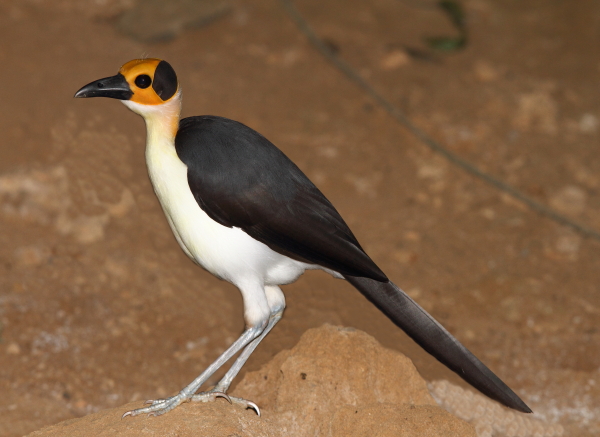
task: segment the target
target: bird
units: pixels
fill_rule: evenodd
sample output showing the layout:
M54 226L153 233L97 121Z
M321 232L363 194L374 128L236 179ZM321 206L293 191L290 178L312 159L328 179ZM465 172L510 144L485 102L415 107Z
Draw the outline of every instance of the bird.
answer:
M260 408L252 401L227 395L229 386L254 350L282 317L286 304L281 286L294 282L307 270L319 269L350 283L426 351L482 393L508 407L524 413L533 412L509 387L398 286L394 284L366 253L335 207L295 164L278 148L261 134L240 122L213 115L196 116L180 119L182 92L175 70L167 61L153 58L133 59L122 66L117 75L95 80L75 92L75 98L107 97L119 100L144 119L147 133L145 156L150 181L172 231L183 252L195 263L215 276L236 286L242 294L245 326L243 333L201 374L177 394L168 398L147 401L147 406L126 412L122 417L142 414L163 415L186 401L208 402L220 398L253 409L260 415ZM213 389L198 393L202 385L239 351L239 355Z

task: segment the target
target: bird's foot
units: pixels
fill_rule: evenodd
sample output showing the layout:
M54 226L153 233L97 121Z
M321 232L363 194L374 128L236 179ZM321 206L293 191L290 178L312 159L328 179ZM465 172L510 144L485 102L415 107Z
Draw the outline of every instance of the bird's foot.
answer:
M191 400L192 396L187 396L181 393L165 399L149 400L144 403L149 404L149 406L129 411L123 414L122 418L129 416L135 416L146 413L150 416L158 416L167 413L181 404Z
M164 399L152 400L145 401L150 406L129 411L123 414L122 418L129 416L135 416L146 413L150 416L159 416L168 412L175 408L179 405L186 402L211 402L220 397L224 398L231 404L236 404L244 406L246 408L253 408L259 417L261 415L259 407L253 402L240 398L230 396L223 392L214 389L209 391L190 396L186 396L180 393L175 396Z
M218 391L215 389L209 391L200 393L193 396L192 395L191 402L210 402L214 401L218 397L222 397L232 404L240 405L247 409L249 408L254 410L258 416L262 416L259 408L254 402L241 398L230 396L223 392Z

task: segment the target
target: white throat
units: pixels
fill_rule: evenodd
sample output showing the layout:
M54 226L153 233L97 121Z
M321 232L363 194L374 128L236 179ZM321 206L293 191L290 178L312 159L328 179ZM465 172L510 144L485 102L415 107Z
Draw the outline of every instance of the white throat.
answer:
M167 140L173 143L178 127L182 101L180 88L175 95L168 101L159 105L146 105L134 102L130 100L122 100L122 103L134 112L142 116L145 120L147 131L147 145L161 141Z

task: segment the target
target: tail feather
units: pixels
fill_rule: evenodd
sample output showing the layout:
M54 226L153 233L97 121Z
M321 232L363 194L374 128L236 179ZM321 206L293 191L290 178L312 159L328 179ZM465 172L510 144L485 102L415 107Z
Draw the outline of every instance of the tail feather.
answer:
M391 282L380 282L367 278L348 276L343 276L347 280L373 303L397 325L425 350L482 393L506 406L525 413L533 412L513 391L430 315L415 302L402 290Z

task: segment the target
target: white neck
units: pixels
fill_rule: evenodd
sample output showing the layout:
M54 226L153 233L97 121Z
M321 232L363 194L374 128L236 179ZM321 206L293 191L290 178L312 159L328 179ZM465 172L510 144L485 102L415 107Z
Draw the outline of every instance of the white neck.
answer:
M178 90L176 94L168 101L159 105L145 105L127 100L122 101L127 107L144 118L147 130L147 148L152 144L161 143L165 140L174 145L175 135L177 131L181 109L181 90Z
M165 208L166 195L163 190L170 177L170 168L178 168L185 175L188 168L178 159L175 147L175 136L178 129L181 106L181 93L180 89L172 99L160 105L145 105L129 101L122 101L127 107L144 118L147 130L146 148L145 153L147 166L150 178L156 193Z

